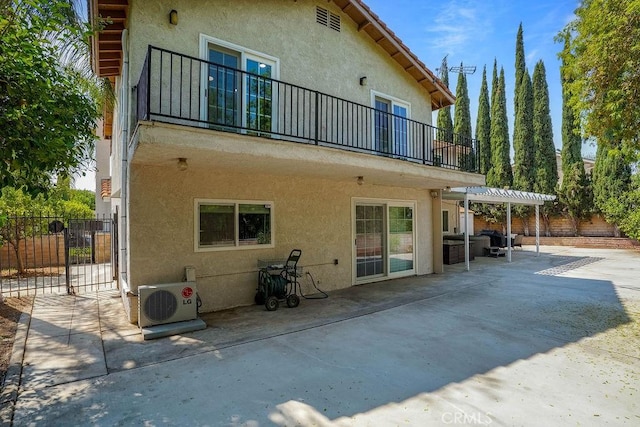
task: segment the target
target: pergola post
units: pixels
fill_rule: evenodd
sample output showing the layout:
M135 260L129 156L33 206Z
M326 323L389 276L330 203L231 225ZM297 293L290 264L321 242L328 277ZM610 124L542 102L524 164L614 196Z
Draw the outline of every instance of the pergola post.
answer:
M470 265L469 242L469 223L468 219L469 201L468 195L469 194L465 193L464 198L464 224L465 222L464 232L465 257L466 270L469 271L470 269Z
M508 262L512 262L511 255L511 206L511 202L507 202L507 237L506 235L507 243L507 258Z
M535 206L535 221L536 241L536 256L539 256L540 237L539 234L539 206L537 203Z

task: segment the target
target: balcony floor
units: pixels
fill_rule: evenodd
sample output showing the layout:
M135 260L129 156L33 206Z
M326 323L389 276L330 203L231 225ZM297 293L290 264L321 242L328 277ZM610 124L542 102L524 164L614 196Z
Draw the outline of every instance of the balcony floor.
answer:
M133 165L147 165L175 167L179 158L187 158L188 168L198 168L236 171L240 168L247 174L257 173L287 176L305 176L342 181L354 180L359 176L363 176L367 184L385 185L412 188L437 188L484 185L485 177L479 174L454 170L367 153L349 151L335 148L290 142L276 139L245 135L164 123L144 121L139 123L133 138L134 152L132 158Z

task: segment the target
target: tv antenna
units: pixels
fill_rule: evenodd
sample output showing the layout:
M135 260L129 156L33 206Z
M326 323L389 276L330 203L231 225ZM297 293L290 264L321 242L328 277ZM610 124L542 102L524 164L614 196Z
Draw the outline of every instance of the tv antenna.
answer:
M476 70L476 66L464 66L461 62L461 66L450 67L448 71L453 72L461 74L474 74Z
M436 71L440 79L443 79L444 73L446 71L461 74L474 74L476 70L476 65L470 66L464 66L461 62L460 66L456 66L448 67L447 61L448 53L442 60L440 67L436 68Z

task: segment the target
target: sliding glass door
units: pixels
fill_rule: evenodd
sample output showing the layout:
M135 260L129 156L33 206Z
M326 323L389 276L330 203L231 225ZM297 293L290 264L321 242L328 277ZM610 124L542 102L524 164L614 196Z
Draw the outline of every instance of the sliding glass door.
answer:
M411 202L406 203L394 202L356 201L354 205L354 231L355 239L354 244L355 278L356 282L364 282L381 278L409 275L415 273L415 239L414 220L415 204Z
M204 44L202 48L208 62L202 76L204 93L202 107L201 120L216 128L234 128L239 132L262 135L276 131L277 89L272 79L278 79L278 65L277 58L272 58L216 39L217 43L209 42ZM214 39L205 37L205 41Z

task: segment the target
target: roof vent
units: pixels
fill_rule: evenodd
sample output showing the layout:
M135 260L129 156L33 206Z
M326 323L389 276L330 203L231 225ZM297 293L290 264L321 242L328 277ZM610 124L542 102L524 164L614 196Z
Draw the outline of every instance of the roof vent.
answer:
M316 19L317 23L332 29L338 32L342 31L341 30L341 19L339 15L334 14L325 9L318 6L316 8Z

